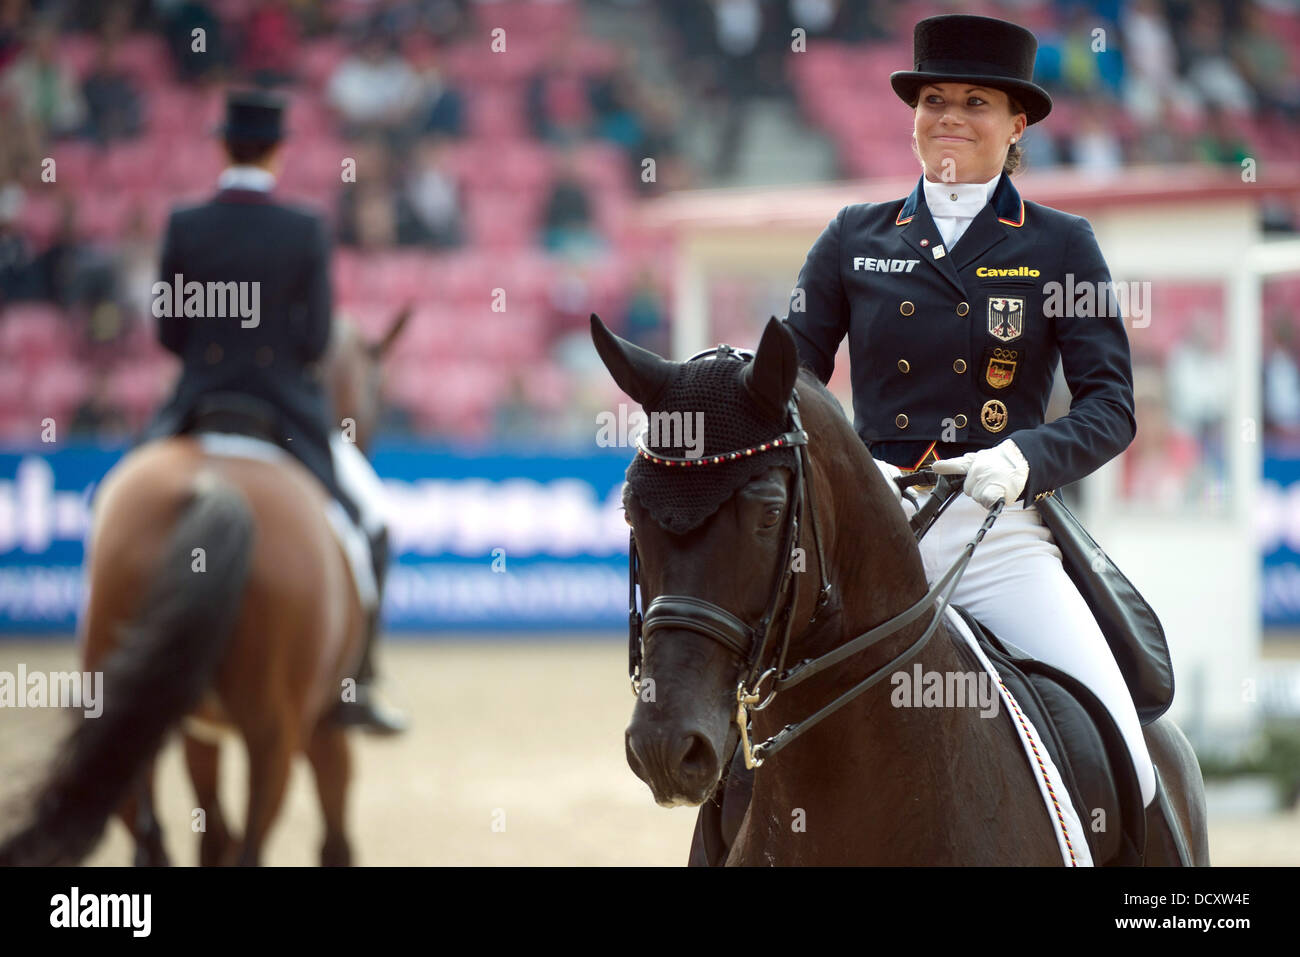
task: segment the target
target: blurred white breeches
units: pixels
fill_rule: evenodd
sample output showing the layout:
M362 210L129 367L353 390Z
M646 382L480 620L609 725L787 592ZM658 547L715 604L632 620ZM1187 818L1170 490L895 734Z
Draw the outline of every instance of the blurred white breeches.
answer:
M362 527L367 535L374 535L386 525L383 484L367 458L354 444L343 438L341 433L336 430L331 433L330 445L337 482L357 506L360 513Z

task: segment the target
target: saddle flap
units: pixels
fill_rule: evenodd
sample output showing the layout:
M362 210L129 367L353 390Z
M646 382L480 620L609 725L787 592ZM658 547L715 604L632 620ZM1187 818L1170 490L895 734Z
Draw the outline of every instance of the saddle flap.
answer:
M1139 782L1121 732L1102 702L1086 686L1061 670L1004 645L963 608L952 605L965 620L982 649L1037 730L1060 773L1085 830L1094 862L1110 865L1140 863L1140 851L1145 841L1145 820Z
M1167 642L1161 623L1151 606L1096 542L1057 494L1043 496L1036 506L1061 553L1063 566L1088 606L1113 653L1128 686L1142 725L1151 724L1169 709L1174 693L1174 674Z

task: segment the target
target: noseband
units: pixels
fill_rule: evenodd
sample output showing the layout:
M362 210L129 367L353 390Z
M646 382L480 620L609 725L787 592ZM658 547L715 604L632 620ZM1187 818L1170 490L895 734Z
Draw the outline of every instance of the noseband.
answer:
M820 580L817 602L808 624L814 623L831 595L812 487L807 435L800 420L797 390L793 390L786 407L790 430L759 446L693 459L658 455L645 446L645 432L637 440L637 454L658 466L687 469L712 466L792 445L797 450L792 491L784 522L778 562L765 613L753 627L726 609L696 596L662 595L651 601L643 616L638 607L639 564L634 532L629 534L629 673L633 692L639 696L644 647L659 629L687 630L718 643L743 666L736 692L737 709L729 737L738 737L747 768L757 767L800 735L888 675L922 649L939 625L945 608L975 548L1004 506L1001 501L994 505L972 541L927 594L903 612L824 655L785 668L797 599L792 558L804 512L810 520ZM922 635L902 653L805 720L787 726L764 742L751 745L749 711L765 709L779 693L885 638L922 616L929 606L935 614ZM899 480L906 486L935 479L935 489L928 502L911 521L919 539L963 488L964 477L937 476L926 469ZM753 360L753 353L724 345L693 355L689 361ZM781 633L774 664L763 670L776 629ZM723 761L727 761L735 742L729 739ZM764 698L761 685L770 678L772 685Z

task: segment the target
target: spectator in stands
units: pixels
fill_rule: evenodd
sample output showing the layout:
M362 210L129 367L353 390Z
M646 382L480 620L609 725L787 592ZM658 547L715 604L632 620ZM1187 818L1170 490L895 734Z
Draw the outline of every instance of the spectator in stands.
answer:
M1222 424L1229 393L1229 371L1225 360L1215 345L1215 320L1213 315L1203 311L1192 318L1187 333L1170 350L1166 366L1169 419L1176 427L1204 442L1210 441Z
M1159 112L1156 120L1141 131L1134 144L1132 162L1140 164L1169 164L1186 162L1191 154L1191 146L1180 132L1180 124L1172 98L1165 98L1158 104Z
M356 185L351 195L355 196L353 219L340 224L340 243L347 245L353 245L366 250L380 249L396 245L398 236L398 222L392 192L388 184L367 181Z
M295 77L299 46L299 23L289 0L258 0L243 23L241 64L245 72L253 82L261 86L274 86L291 82Z
M526 92L526 109L535 135L542 140L568 146L588 136L592 120L591 92L579 58L575 38L564 34L547 51L545 59L538 71L530 78Z
M1300 121L1300 81L1292 65L1292 57L1285 44L1274 34L1264 16L1264 7L1257 2L1248 6L1246 26L1231 42L1232 58L1235 66L1252 91L1260 114L1273 113L1291 122Z
M61 192L59 196L59 220L56 232L49 246L40 253L33 264L33 286L35 297L69 309L78 297L82 285L77 278L84 264L94 258L89 245L81 237L78 221L76 196Z
M1188 500L1188 489L1201 459L1196 441L1170 423L1163 397L1163 388L1159 369L1134 367L1134 395L1135 415L1138 425L1134 440L1121 459L1123 497L1126 501L1168 507Z
M24 25L28 10L27 0L0 0L0 71L4 70L10 63L17 59L21 51L24 32Z
M145 208L137 202L127 213L121 237L115 249L118 298L128 328L139 324L152 325L153 284L157 278L158 244L155 231L148 221Z
M342 245L373 249L396 245L399 241L416 242L411 236L420 229L413 221L414 216L395 183L393 160L397 155L380 139L358 141L350 146L356 165L356 183L342 183L339 195L337 221L338 242Z
M3 83L13 102L17 104L21 115L33 122L46 135L57 137L73 135L82 128L86 116L85 105L73 73L56 60L58 31L52 22L38 21L30 29L28 50L18 58L5 75Z
M109 252L84 238L79 225L76 196L64 192L60 197L59 226L52 243L36 258L32 268L32 297L58 305L79 332L92 360L99 360L113 355L124 331L117 303L118 286L115 260Z
M625 338L642 347L662 355L669 354L668 329L662 295L654 276L648 269L641 269L637 275L631 293L623 326Z
M543 217L543 244L549 251L582 256L598 250L602 242L594 227L591 200L577 172L573 153L569 151L561 154Z
M1196 157L1203 162L1218 165L1240 168L1242 161L1251 155L1250 147L1238 132L1233 122L1224 111L1213 105L1206 108L1206 127L1197 139L1194 149Z
M41 163L47 152L43 147L41 130L35 121L26 117L20 107L21 93L14 85L4 81L4 77L0 74L0 183L10 182L33 186L39 183Z
M94 66L83 82L82 91L88 111L83 135L103 145L113 140L135 138L140 134L142 123L140 97L130 76L117 65L117 40L110 36L101 38Z
M1072 156L1074 165L1082 172L1095 177L1108 177L1119 171L1123 164L1123 153L1121 144L1111 119L1116 105L1103 98L1097 98L1086 103L1080 113L1072 143Z
M678 136L679 122L676 103L664 92L646 90L641 101L642 140L628 153L634 168L634 180L643 196L687 188L693 184L695 176L693 168L681 148ZM646 180L642 160L652 157L655 161L655 175L653 180Z
M1273 435L1289 439L1300 439L1300 367L1297 363L1292 318L1285 308L1280 308L1269 324L1271 341L1267 349L1262 371L1263 379L1262 398L1265 431Z
M1185 37L1185 50L1188 57L1187 78L1208 106L1241 113L1251 110L1253 103L1250 89L1229 58L1222 12L1219 6L1213 3L1201 3L1194 8Z
M437 139L430 138L422 141L414 152L402 189L404 201L411 211L410 223L413 228L400 238L403 243L419 243L441 248L457 247L463 243L461 187L455 178L447 172L445 161L445 145Z
M399 141L411 131L415 114L422 102L422 85L417 75L381 33L372 31L362 37L353 53L338 66L328 83L328 98L343 120L345 136L381 135Z
M860 43L872 39L884 39L886 36L873 19L873 7L879 5L855 0L789 0L786 11L787 21L785 25L804 29L809 39L818 38L851 43ZM789 37L789 30L781 30L781 35Z
M0 310L9 302L33 297L33 256L31 247L18 221L24 199L23 190L15 183L9 183L0 188Z
M154 0L163 26L163 35L171 52L178 76L184 81L195 82L218 78L224 73L228 58L222 23L210 4L197 0Z
M723 112L714 161L714 174L720 177L730 176L736 171L739 149L747 124L751 98L759 88L761 42L763 34L763 10L757 0L713 0L715 51L714 55L720 89L723 96Z
M1157 0L1137 0L1125 11L1122 21L1126 67L1123 91L1124 100L1128 109L1143 127L1153 128L1159 124L1171 99L1178 98L1186 102L1177 73L1177 49L1174 38Z
M422 39L418 42L407 43L406 56L417 76L421 87L421 103L417 110L418 132L446 137L458 137L464 134L464 99L461 93L440 68L436 47Z
M109 385L109 372L104 368L94 368L91 374L91 382L84 399L75 411L69 430L72 435L103 440L128 439L131 433L129 424L121 409L112 401Z
M590 86L590 97L594 115L594 131L597 136L630 151L637 151L645 135L638 109L640 97L635 48L620 48L618 62L614 70L607 75L593 79Z

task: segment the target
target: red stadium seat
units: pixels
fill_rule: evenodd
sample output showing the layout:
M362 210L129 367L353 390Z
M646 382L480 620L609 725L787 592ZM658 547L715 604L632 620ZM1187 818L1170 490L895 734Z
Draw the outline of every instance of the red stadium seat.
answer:
M468 106L471 132L476 136L495 140L524 139L528 134L528 129L524 119L522 98L516 90L485 87L474 91L469 100Z
M60 310L52 305L33 303L18 303L8 306L0 316L0 353L35 364L69 353L74 339Z
M311 89L324 89L330 78L348 53L348 48L344 41L336 39L320 39L303 44L299 52L298 63L299 72L302 79Z
M27 393L27 379L26 374L22 367L15 363L10 362L0 365L0 409L7 410L17 409L25 404Z
M30 409L44 416L64 417L75 411L88 394L90 378L86 369L75 360L60 358L42 364L37 373L32 375L30 382Z

